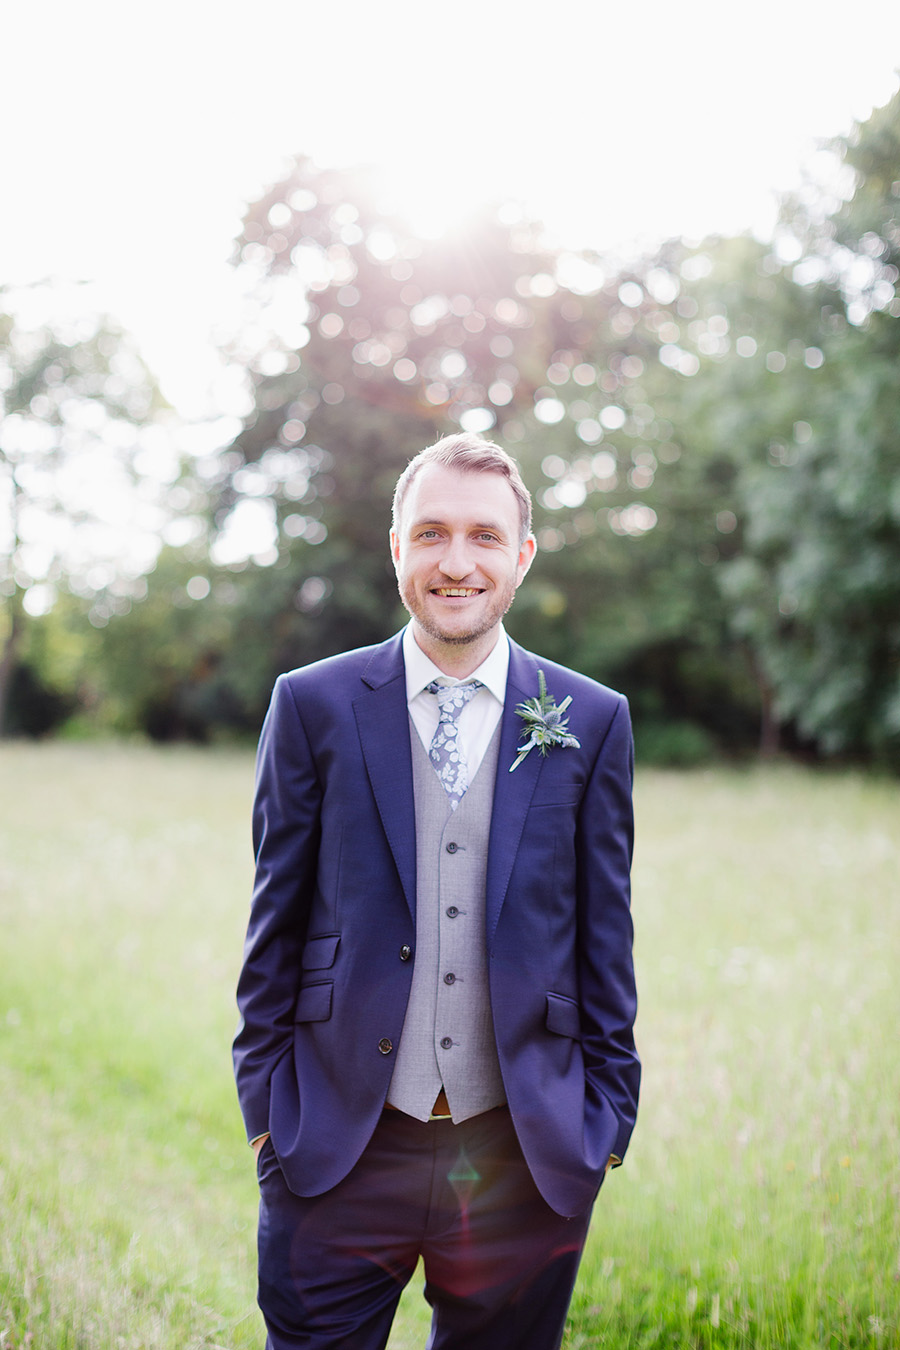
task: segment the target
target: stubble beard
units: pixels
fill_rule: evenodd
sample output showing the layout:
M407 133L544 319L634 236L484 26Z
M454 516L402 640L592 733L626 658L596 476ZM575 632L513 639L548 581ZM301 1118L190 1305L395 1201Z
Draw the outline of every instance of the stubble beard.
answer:
M476 642L493 630L509 610L515 597L517 587L514 580L509 580L502 591L496 591L493 603L474 627L458 632L449 632L442 628L419 602L414 592L401 581L399 585L400 598L405 608L425 634L434 640L447 646L462 647Z

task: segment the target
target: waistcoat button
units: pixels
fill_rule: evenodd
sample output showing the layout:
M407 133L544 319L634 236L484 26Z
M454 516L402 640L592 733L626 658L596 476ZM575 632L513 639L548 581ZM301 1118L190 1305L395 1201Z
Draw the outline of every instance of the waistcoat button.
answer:
M446 913L448 917L453 918L457 917L459 913L458 908L454 905L450 905L447 910Z
M399 953L401 961L405 962L409 960L412 954L411 947L408 945L404 944L401 948Z
M393 1044L391 1040L387 1038L381 1038L378 1043L378 1050L384 1055L390 1054L393 1049Z
M447 973L444 977L444 983L448 985L455 983L456 978L455 974L451 973Z
M458 851L459 845L454 842L449 842L446 846L446 851L451 854L453 854Z
M440 1044L442 1049L448 1049L452 1047L452 1039L448 1036L444 1036L441 1040Z

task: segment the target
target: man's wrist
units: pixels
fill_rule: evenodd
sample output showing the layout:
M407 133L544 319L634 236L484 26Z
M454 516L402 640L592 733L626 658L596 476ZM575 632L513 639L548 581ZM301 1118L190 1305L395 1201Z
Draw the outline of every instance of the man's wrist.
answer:
M249 1145L253 1150L257 1158L266 1140L270 1137L268 1131L249 1140Z

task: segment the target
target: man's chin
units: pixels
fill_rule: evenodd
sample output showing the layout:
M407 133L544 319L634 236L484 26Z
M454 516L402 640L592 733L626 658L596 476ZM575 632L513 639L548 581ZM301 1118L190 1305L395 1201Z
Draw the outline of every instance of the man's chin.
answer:
M476 628L456 631L449 631L433 624L422 624L420 620L420 626L426 634L434 640L449 646L464 646L469 645L481 639L495 626L494 624L482 626Z
M429 635L446 645L451 646L466 646L478 640L491 630L486 629L473 632L469 632L458 634L449 634L437 631L432 631Z
M450 629L426 616L417 613L414 617L418 625L429 638L443 645L459 648L477 643L496 628L500 621L501 615L486 616L482 622Z

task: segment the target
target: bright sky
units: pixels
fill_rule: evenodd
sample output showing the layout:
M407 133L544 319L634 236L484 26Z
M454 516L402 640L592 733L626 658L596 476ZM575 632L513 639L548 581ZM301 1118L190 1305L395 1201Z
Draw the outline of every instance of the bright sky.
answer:
M740 8L715 0L555 0L447 0L443 3L273 0L252 7L243 0L48 0L10 5L3 19L0 100L4 131L0 173L0 281L23 282L51 275L94 280L103 303L136 333L169 398L188 416L206 414L216 393L208 332L234 301L226 261L244 202L276 176L286 154L309 153L322 164L379 163L393 180L399 200L422 222L441 221L483 197L520 199L564 243L608 249L631 240L751 229L768 234L775 216L775 192L796 186L817 140L847 131L895 92L900 61L900 3L882 0L858 4L765 0Z

